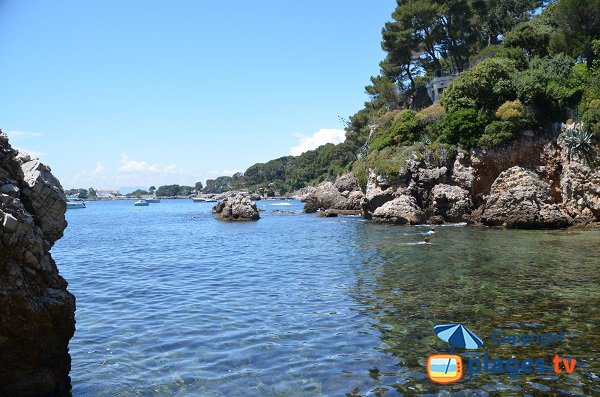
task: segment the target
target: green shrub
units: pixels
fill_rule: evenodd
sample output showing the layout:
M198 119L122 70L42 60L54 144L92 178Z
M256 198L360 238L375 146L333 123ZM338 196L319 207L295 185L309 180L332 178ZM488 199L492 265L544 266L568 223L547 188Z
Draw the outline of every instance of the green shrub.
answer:
M492 115L500 105L508 100L515 99L516 93L512 81L512 76L516 71L515 65L513 61L501 58L490 58L478 64L473 68L464 72L449 85L442 95L441 99L441 103L447 112L455 112L460 109L467 108L471 108Z
M369 153L366 164L366 168L374 168L378 174L382 174L393 177L397 176L400 170L406 167L406 160L413 158L416 153L414 144L411 146L393 146L387 147L381 150L374 150Z
M366 162L362 160L356 160L352 166L352 171L356 177L361 188L365 191L366 187L368 178L368 170Z
M476 54L470 57L469 63L472 65L476 65L488 59L495 58L505 58L513 61L517 69L522 69L527 67L527 55L524 49L507 47L502 45L492 45L485 47Z
M535 113L538 120L542 122L553 120L563 122L566 118L566 108L574 107L579 103L584 91L588 77L588 73L584 65L575 64L575 60L564 54L558 54L552 57L538 58L533 58L528 69L515 74L514 83L518 97L524 104L530 106Z
M420 133L420 128L416 118L416 112L411 110L396 110L384 113L376 120L379 127L376 133L372 138L369 144L369 149L376 150L380 150L390 146L399 145L409 145L418 140Z
M453 112L447 113L443 123L442 133L439 138L441 143L460 144L467 148L475 147L479 138L482 134L487 123L487 117L482 113L473 109L460 109Z
M508 101L501 105L496 112L496 116L501 120L505 121L512 120L518 120L523 118L524 114L524 107L520 100L516 99L518 100L512 101Z
M484 134L479 138L477 143L479 147L485 148L487 149L512 139L517 129L517 127L513 122L509 121L494 121L486 126L484 130Z
M586 126L588 126L590 132L596 137L600 137L600 99L595 99L590 101L583 115L582 120Z
M391 129L394 136L395 142L404 145L409 145L418 140L419 129L416 117L417 113L411 110L406 110L399 112L395 117Z

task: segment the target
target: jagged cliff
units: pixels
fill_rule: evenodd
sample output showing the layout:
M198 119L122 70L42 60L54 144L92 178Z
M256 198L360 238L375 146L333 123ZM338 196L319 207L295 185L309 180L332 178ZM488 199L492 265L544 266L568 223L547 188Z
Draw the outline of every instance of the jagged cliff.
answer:
M69 374L71 361L68 350L68 343L75 330L75 297L67 291L67 282L60 276L56 265L49 252L54 243L62 236L67 224L65 219L66 201L61 185L46 166L11 148L6 135L0 131L0 390L0 396L64 396L69 394L70 388Z
M392 174L377 173L377 169L371 168L363 190L361 204L363 216L375 221L400 224L459 222L481 223L485 225L521 228L550 228L563 227L575 224L588 224L600 221L600 169L589 165L569 152L559 127L545 131L525 132L517 139L489 150L458 151L455 147L419 145L406 149L404 158L399 163L397 172ZM329 181L310 190L304 198L307 212L339 207L344 210L347 203L343 200L330 200L336 191Z

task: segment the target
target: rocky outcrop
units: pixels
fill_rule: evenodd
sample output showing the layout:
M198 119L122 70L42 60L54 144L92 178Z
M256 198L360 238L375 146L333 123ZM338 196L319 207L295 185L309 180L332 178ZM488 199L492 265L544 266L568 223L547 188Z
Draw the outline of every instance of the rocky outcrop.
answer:
M251 200L248 194L234 192L221 199L218 204L213 207L212 212L219 215L217 219L228 221L254 221L260 219L260 215L255 202Z
M330 209L335 210L356 211L361 209L361 202L364 196L354 175L351 173L338 177L334 183L326 181L315 187L309 188L301 199L305 202L304 212L313 213L319 210L324 211Z
M433 217L441 217L444 221L455 222L460 222L468 220L473 208L470 192L458 186L439 184L432 189L431 196L431 205L430 212Z
M512 167L499 175L492 185L490 194L487 198L482 210L481 220L483 224L494 226L501 226L519 228L552 228L569 226L570 221L554 201L550 193L550 185L546 182L542 181L538 175L532 171L519 167Z
M10 147L6 135L0 132L0 359L0 396L67 396L71 387L69 375L71 361L68 351L68 343L74 332L75 326L74 313L76 300L66 289L67 283L59 274L56 264L50 254L51 247L62 235L67 224L65 220L66 200L60 184L52 175L49 168Z
M424 223L426 219L423 211L418 206L414 197L406 195L402 195L384 204L375 210L372 219L377 222L381 222L397 224L411 224L411 225Z
M579 163L570 163L563 168L560 179L561 195L565 206L565 210L570 216L574 218L575 223L587 223L600 220L600 169L592 170L589 166Z
M590 166L576 156L571 156L565 144L559 126L553 126L545 131L524 131L517 139L489 150L453 151L448 146L438 145L426 146L420 145L404 148L397 153L405 159L395 175L379 174L375 168L369 170L362 208L364 216L382 222L400 223L391 210L408 199L397 200L405 195L411 197L430 223L456 222L467 221L499 226L529 228L557 228L579 223L587 224L600 221L600 168ZM596 157L600 156L600 149L595 145Z

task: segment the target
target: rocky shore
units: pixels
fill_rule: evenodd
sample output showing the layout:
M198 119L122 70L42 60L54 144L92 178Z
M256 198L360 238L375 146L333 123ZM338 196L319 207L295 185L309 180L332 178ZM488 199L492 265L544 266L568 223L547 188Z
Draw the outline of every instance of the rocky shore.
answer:
M422 145L413 149L394 175L380 173L370 168L365 186L361 188L357 179L352 173L341 176L334 182L324 182L315 187L305 189L300 197L305 203L305 213L345 210L360 210L363 216L374 221L394 224L449 223L460 222L514 228L558 228L574 225L587 225L600 221L600 170L571 154L564 142L559 126L548 131L524 132L518 139L490 150L476 150L466 151L441 145L430 147Z
M45 165L11 148L6 135L0 131L0 357L0 396L67 396L71 389L69 374L71 363L67 345L75 330L75 298L67 290L67 282L60 276L56 265L50 254L53 244L62 236L67 224L65 219L66 201L61 185Z

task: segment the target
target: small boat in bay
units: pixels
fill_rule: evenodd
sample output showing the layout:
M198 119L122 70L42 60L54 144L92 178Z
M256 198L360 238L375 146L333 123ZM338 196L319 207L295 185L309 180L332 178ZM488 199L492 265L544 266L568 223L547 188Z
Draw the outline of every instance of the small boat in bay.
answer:
M137 201L133 204L136 206L149 206L149 202L146 200L142 199Z
M199 203L206 202L216 202L219 200L207 198L201 197L194 197L192 198L193 202Z
M67 209L79 209L86 208L86 205L84 201L78 200L79 201L74 200L71 200L67 201Z
M155 197L147 199L145 199L146 202L151 203L160 203L161 201L161 200Z

